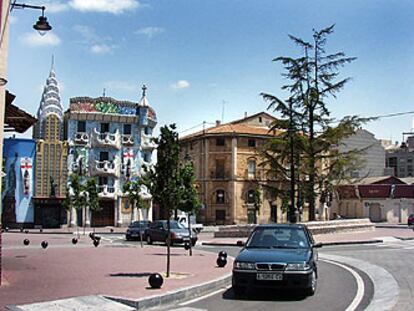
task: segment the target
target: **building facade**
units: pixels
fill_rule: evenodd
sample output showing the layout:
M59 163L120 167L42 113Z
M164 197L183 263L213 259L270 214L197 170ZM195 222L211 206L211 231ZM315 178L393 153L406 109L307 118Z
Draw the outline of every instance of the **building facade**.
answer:
M386 162L387 168L389 168L392 175L400 178L409 177L414 177L414 145L411 141L411 143L402 143L401 146L396 146L387 150L386 155Z
M273 135L269 130L269 125L276 119L268 114L264 112L225 124L218 123L214 127L180 138L181 154L182 162L190 157L194 167L199 195L203 206L198 216L200 221L206 224L234 224L255 223L286 222L286 212L282 210L280 202L274 199L266 185L272 186L273 182L265 169L258 166L262 161L258 151ZM255 192L258 188L260 192L261 206L255 209Z
M33 129L33 137L36 141L35 191L34 201L35 207L35 225L41 226L46 228L50 227L55 228L67 223L67 213L62 204L66 194L67 172L67 162L68 146L66 141L63 141L63 108L61 103L59 87L52 60L52 68L46 81L37 114L38 120Z
M352 177L357 178L370 177L383 176L385 168L385 150L381 143L381 141L376 139L374 135L368 131L364 129L358 129L354 134L341 141L341 144L339 148L341 153L345 153L354 150L361 150L362 152L359 157L363 161L363 165L358 169L352 172Z
M155 111L150 107L146 95L146 87L144 86L141 100L137 103L128 101L119 101L109 97L92 98L88 97L78 97L70 99L70 108L65 114L66 131L65 135L69 145L68 164L69 174L77 174L86 178L95 178L97 185L102 210L98 212L89 211L87 206L83 211L71 210L70 221L71 225L101 226L126 225L138 218L137 211L128 205L128 201L123 191L124 184L127 180L140 178L143 166L152 164L152 153L155 146L151 141L153 130L157 122ZM148 211L148 215L140 215L144 218L151 218L151 211Z
M34 223L34 207L32 198L34 193L34 170L36 149L34 140L30 139L7 138L3 140L4 149L3 154L3 163L5 170L5 176L3 179L2 204L3 202L2 222L3 226L18 228L27 227L33 227Z

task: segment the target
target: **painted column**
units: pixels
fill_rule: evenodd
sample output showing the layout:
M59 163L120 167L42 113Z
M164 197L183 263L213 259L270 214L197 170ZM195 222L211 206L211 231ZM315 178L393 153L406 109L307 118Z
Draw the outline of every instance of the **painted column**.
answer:
M236 223L237 211L237 186L236 182L237 176L237 137L233 137L232 139L232 143L231 148L232 146L231 163L231 179L230 184L231 182L230 188L232 193L231 210L231 219L232 223Z
M123 222L122 215L122 198L120 195L117 200L116 209L116 224L118 227L122 226Z

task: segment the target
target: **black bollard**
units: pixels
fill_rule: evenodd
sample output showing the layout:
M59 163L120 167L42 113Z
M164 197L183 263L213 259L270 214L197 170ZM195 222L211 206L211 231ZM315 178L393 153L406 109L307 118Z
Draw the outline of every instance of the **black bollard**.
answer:
M41 247L44 249L46 249L48 246L48 242L46 241L42 241L41 243Z
M98 247L100 243L98 239L97 241L96 238L93 242L93 245L96 247Z
M227 258L227 253L225 251L221 251L218 253L218 257L222 257Z
M113 233L114 231L113 227L112 229L111 227L110 232Z
M25 246L28 246L30 244L30 240L28 239L24 239L24 241L23 242Z
M225 257L219 256L216 261L218 267L223 268L227 263L227 259Z
M78 239L74 237L72 240L72 244L76 245L78 243Z
M93 241L94 239L94 234L95 233L91 232L90 231L89 236Z
M154 273L152 274L151 274L148 280L149 284L152 287L150 288L155 288L160 289L163 284L163 277L158 273Z
M189 250L190 248L190 243L189 242L185 242L184 244L184 248L185 250Z
M25 232L27 235L29 232L29 230L26 229Z

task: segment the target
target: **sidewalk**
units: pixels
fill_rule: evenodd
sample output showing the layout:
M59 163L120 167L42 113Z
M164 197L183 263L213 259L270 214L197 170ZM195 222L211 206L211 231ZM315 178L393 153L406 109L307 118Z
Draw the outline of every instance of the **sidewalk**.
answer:
M95 248L88 237L82 237L77 246L71 243L72 236L44 234L45 235L13 233L3 233L4 242L3 253L3 274L5 286L0 287L0 309L4 309L8 305L18 305L37 302L54 300L77 296L100 295L115 296L136 299L165 293L219 278L230 273L232 265L230 258L226 268L216 268L216 254L195 250L192 257L181 247L175 247L171 249L171 275L169 279L164 278L164 286L159 290L150 289L147 281L150 274L155 272L164 273L166 269L166 247L162 245L156 246L144 245L141 249L139 241L135 247L112 244L104 240L99 247ZM50 244L45 250L40 247L41 240L47 240ZM23 246L22 242L24 238L28 238L31 242L29 246Z

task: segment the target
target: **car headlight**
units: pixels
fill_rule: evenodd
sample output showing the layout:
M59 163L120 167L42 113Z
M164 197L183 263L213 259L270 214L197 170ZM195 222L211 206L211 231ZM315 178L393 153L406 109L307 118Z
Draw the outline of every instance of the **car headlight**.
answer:
M247 270L256 270L255 263L249 262L243 262L235 261L233 267L234 269Z
M304 262L300 263L288 263L285 269L285 270L290 271L305 271L310 269L311 267L308 263Z

